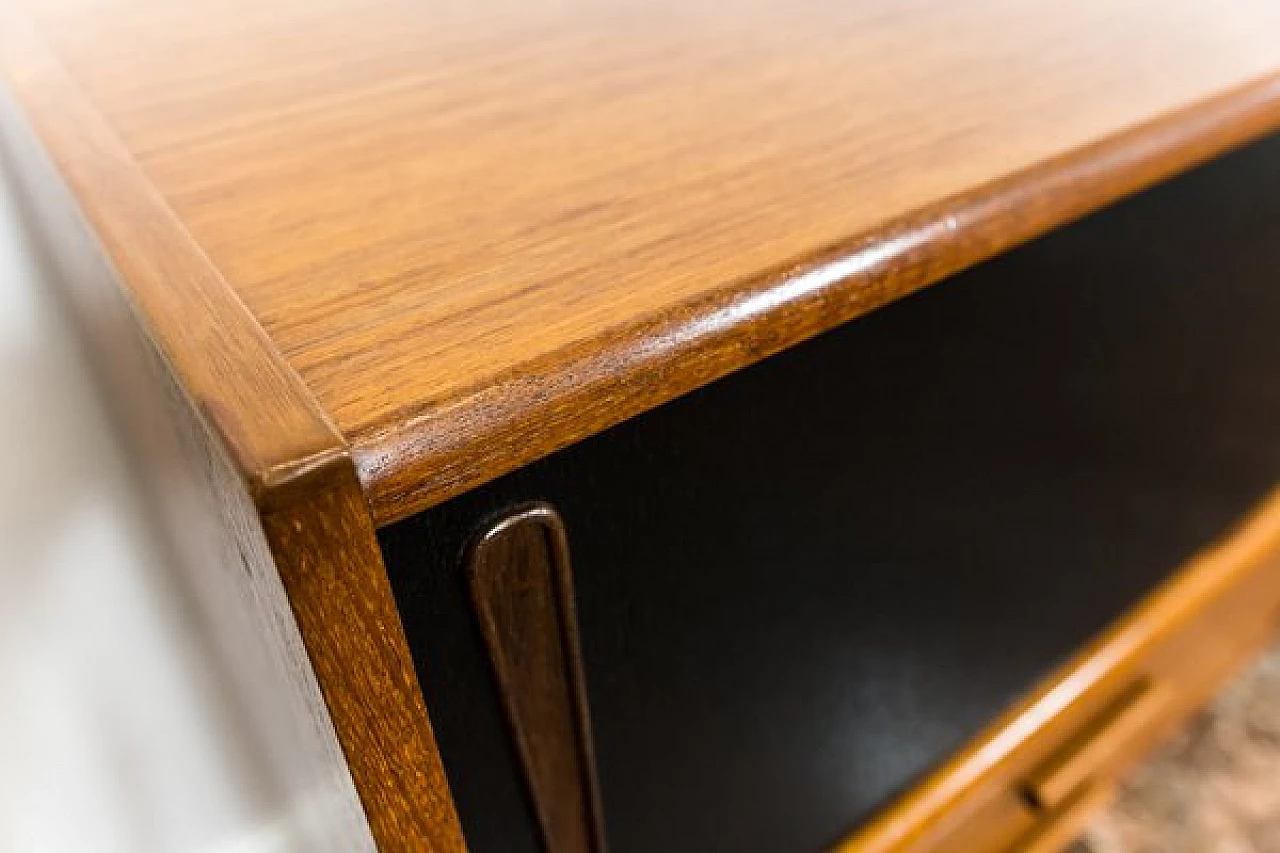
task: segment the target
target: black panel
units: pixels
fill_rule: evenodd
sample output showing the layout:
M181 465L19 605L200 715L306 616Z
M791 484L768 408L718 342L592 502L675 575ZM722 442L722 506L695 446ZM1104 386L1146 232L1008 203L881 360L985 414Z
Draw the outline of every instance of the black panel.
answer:
M610 841L615 853L815 850L833 842L943 759L1256 501L1280 475L1280 140L1271 140L996 260L382 532L387 564L473 853L536 850L531 822L462 584L458 553L482 520L514 502L546 498L561 509L570 531L586 665Z

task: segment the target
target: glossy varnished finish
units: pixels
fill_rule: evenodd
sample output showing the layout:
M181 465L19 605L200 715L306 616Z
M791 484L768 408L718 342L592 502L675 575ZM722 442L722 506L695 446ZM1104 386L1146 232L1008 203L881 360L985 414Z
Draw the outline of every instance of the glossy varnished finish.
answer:
M1276 337L1280 139L1270 140L717 383L379 533L464 825L475 853L537 849L496 691L467 597L462 560L468 536L511 505L547 499L562 512L573 547L579 618L609 842L614 851L819 849L872 820L848 850L932 850L966 816L981 815L1003 825L969 837L1014 844L1075 793L1081 778L1108 771L1162 728L1111 710L1142 676L1174 687L1183 714L1273 625L1280 598L1276 500L1251 523L1237 527L1280 479L1280 338ZM1033 817L1014 798L1056 755L1068 770L1057 802Z
M22 149L40 229L64 264L71 301L93 335L133 348L147 367L109 385L124 399L153 397L152 418L128 417L173 527L189 533L187 561L214 613L224 612L230 659L255 661L247 678L263 697L265 745L300 762L281 783L313 790L340 827L306 849L367 847L360 804L382 849L460 850L464 845L373 531L507 473L1263 133L1280 122L1280 9L1274 3L1132 0L865 3L479 2L219 0L6 0L0 13L0 71L12 101L4 130ZM495 784L494 824L503 851L540 843L502 733L482 746L511 772ZM854 406L863 372L818 390ZM903 343L906 362L950 331L942 326ZM587 593L608 604L600 574L589 573ZM802 470L774 473L803 494ZM476 519L466 515L440 542L462 536ZM267 714L273 689L284 699L281 715ZM969 729L993 710L971 706ZM440 684L415 647L419 673ZM474 639L469 621L450 642Z
M465 849L453 805L377 545L374 529L353 468L348 464L317 471L282 500L259 500L258 507L269 545L326 704L380 851L420 850L449 853Z
M0 6L0 68L17 104L11 122L27 122L80 206L79 214L122 281L130 305L139 313L146 333L179 375L184 389L215 424L236 463L257 490L264 490L310 468L322 466L341 452L341 440L308 391L220 273L140 169L128 151L26 20Z
M548 504L519 508L496 521L471 548L466 560L471 596L524 773L547 853L606 853L586 690L582 666L567 538L560 516Z
M622 420L1250 137L1279 122L1280 8L1270 0L1182 0L1015 0L883 2L515 2L439 3L351 0L292 3L251 0L34 0L26 4L52 47L127 151L349 441L379 521L400 518ZM74 131L49 124L51 142Z
M307 850L409 849L462 850L462 841L374 536L373 522L345 442L248 311L32 29L20 18L6 15L0 28L0 67L8 86L2 119L7 162L27 190L31 223L49 254L72 312L82 326L181 561L217 636L280 789L281 809L295 810L294 843Z

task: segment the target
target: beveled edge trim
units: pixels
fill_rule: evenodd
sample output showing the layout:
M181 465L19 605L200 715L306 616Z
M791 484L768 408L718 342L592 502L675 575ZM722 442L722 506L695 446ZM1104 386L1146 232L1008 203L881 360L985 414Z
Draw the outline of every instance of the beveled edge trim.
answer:
M379 526L403 519L829 329L857 317L1280 127L1280 73L1272 74L897 219L831 247L748 278L529 363L483 387L471 388L442 410L429 401L398 414L402 422L349 435L353 456Z
M0 75L17 105L17 117L36 138L78 207L142 328L169 365L182 388L240 470L256 500L346 455L346 441L231 287L194 239L28 18L10 3L0 5Z
M540 502L519 506L490 525L467 549L466 571L472 602L489 654L490 665L501 696L508 725L525 770L525 779L548 853L607 853L602 798L597 771L584 666L582 661L567 532L561 516L550 503ZM548 603L555 608L554 623L559 635L542 637L547 644L556 644L569 693L569 707L555 709L558 713L571 716L575 744L550 744L552 749L570 750L579 777L574 780L537 778L537 752L549 746L548 732L531 732L540 722L531 718L530 697L521 694L507 664L499 615L494 612L494 579L488 552L515 529L531 525L541 527L547 538L545 560L540 567L546 571ZM545 786L569 782L578 790L586 825L578 827L559 826L549 801L561 792L547 790ZM557 844L555 840L577 835L581 846Z

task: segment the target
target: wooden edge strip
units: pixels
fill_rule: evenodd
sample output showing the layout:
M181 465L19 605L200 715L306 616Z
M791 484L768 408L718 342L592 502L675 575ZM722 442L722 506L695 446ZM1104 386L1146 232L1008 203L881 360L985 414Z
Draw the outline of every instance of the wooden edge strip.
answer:
M859 828L836 848L837 853L863 853L908 849L989 773L1012 759L1017 749L1049 722L1068 710L1076 699L1141 657L1194 620L1204 601L1218 599L1243 575L1280 551L1280 488L1269 494L1233 531L1192 558L1170 579L1000 717L978 736L902 797Z
M351 437L353 455L379 526L395 522L708 383L728 373L859 316L1262 135L1280 125L1280 74L1271 75L924 209L824 251L615 330L605 339L594 339L531 362L487 386L473 388L452 407L428 400L395 416L395 423Z
M0 73L23 110L24 116L79 205L142 326L245 477L256 499L345 453L345 443L299 377L285 361L243 303L195 241L29 21L9 3L0 7Z
M353 467L349 464L309 476L307 500L267 509L262 515L263 526L353 780L380 851L432 851L436 853L464 853L465 844L460 824L369 514Z

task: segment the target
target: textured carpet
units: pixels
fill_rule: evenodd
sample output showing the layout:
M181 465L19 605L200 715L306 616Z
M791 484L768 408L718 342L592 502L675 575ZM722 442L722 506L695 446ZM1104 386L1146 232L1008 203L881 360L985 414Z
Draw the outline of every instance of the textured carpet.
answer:
M1210 708L1198 715L1177 738L1129 778L1114 804L1071 849L1069 853L1280 853L1280 645L1275 646L1219 696Z

